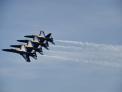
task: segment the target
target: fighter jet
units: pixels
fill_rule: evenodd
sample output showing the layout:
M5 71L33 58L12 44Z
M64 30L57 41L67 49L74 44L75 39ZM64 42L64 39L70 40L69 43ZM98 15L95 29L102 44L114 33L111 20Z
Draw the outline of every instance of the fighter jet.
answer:
M29 40L27 40L27 44L25 46L27 50L27 52L33 52L34 51L40 53L42 56L43 54L42 47L40 46L38 46L31 41ZM22 46L20 45L10 45L11 47L20 48ZM20 41L19 39L18 41ZM22 43L22 40L21 41ZM25 40L24 41L25 43Z
M32 38L37 37L38 38L40 42L46 41L47 46L49 47L48 41L49 42L55 45L52 35L52 33L50 33L46 35L45 35L44 31L40 31L40 34L38 35L27 35L23 37Z
M38 38L36 37L34 37L33 40L16 40L19 42L28 43L30 41L33 45L33 47L39 49L39 46L41 50L41 47L43 47L48 50L49 50L48 45L46 41L40 42Z
M26 47L25 49L25 45L21 45L21 47L20 48L12 49L2 49L3 51L16 53L21 55L27 62L31 62L29 55L30 56L34 58L37 59L37 57L35 53L36 52L27 52Z

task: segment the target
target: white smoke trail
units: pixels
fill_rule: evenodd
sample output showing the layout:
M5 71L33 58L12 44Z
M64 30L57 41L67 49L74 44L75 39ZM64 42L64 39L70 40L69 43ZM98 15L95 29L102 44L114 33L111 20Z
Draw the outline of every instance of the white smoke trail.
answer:
M66 60L71 60L71 59L64 57L56 55L42 55L45 57L53 58L57 59Z
M56 40L54 41L66 43L77 44L82 44L82 42L75 41L63 40Z
M104 44L100 44L87 42L74 41L64 40L56 40L57 42L69 44L76 44L80 46L82 45L83 46L92 46L96 47L94 46L99 47L108 47L115 48L113 47L121 48L122 50L122 46L120 45L116 45ZM75 47L77 47L76 45Z
M100 65L104 66L107 66L117 68L122 68L122 65L118 63L114 62L109 62L105 60L106 61L100 60L92 60L88 59L74 58L67 57L56 55L44 55L44 57L46 57L55 59L60 60L67 61L72 62L70 61L74 62L85 63L90 64L94 64L102 66Z
M51 47L56 48L60 48L69 49L73 49L78 50L82 49L80 45L79 47L77 46L70 46L58 45L54 45L56 46L52 45Z
M64 60L73 61L80 62L91 63L95 64L104 65L118 67L122 67L122 61L121 63L122 57L122 46L118 46L103 44L87 43L80 42L76 41L70 41L58 40L56 41L68 44L70 44L68 43L73 44L68 46L64 44L62 45L59 44L59 45L54 46L53 50L49 51L48 55L47 56L51 58L54 58ZM75 46L74 44L79 44L79 46ZM58 47L58 49L55 48Z

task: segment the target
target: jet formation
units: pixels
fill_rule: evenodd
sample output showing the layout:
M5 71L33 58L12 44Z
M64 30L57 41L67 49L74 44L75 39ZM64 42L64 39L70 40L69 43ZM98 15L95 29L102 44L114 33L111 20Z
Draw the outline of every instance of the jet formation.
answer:
M27 38L31 38L28 40L17 40L17 41L25 44L17 45L11 45L9 46L13 48L9 49L2 49L3 51L15 53L21 55L27 62L31 62L30 57L35 58L33 59L37 60L37 52L41 54L42 55L43 55L43 51L42 48L44 48L48 50L49 50L49 42L53 44L54 45L55 45L52 35L52 33L48 33L47 36L44 31L39 31L41 32L37 35L27 35L23 37Z

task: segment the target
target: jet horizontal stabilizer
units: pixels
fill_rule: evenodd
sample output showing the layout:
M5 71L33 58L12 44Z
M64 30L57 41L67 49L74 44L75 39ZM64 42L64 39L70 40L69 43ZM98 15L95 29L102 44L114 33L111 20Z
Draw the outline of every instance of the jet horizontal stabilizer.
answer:
M50 38L51 34L52 33L50 33L46 35L46 38Z
M56 44L52 41L51 43L54 45Z

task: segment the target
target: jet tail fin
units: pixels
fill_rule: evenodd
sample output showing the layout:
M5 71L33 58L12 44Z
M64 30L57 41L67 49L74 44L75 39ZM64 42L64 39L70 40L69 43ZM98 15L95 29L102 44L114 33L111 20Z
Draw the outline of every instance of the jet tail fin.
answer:
M50 33L45 36L46 38L50 38L52 34L53 33Z
M44 31L40 31L40 34L38 35L42 36L42 34L45 38L45 34Z
M41 46L48 50L49 50L48 46L49 48L48 43L48 41L44 40L46 41L40 43Z
M49 44L47 40L45 44L48 48L49 46Z
M28 62L31 62L29 55L26 54L22 54L23 58Z
M37 51L42 55L43 55L43 51L41 46L40 46Z
M32 57L37 60L37 55L35 49L31 54Z
M48 40L50 42L55 45L52 35L52 33L50 33L46 35L46 37Z

